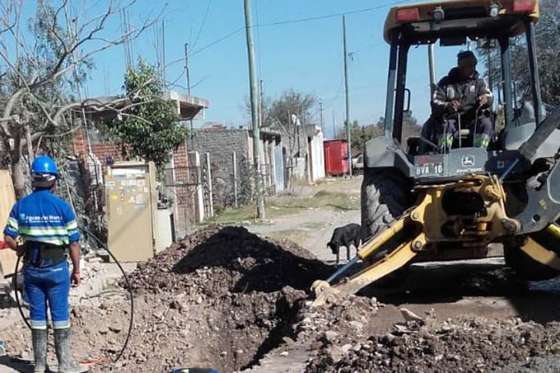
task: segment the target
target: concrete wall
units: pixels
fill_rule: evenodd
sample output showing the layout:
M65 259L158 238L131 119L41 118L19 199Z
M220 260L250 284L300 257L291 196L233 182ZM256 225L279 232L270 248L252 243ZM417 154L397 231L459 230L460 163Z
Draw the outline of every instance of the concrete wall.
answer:
M219 207L232 206L234 201L233 168L232 153L236 151L237 165L237 180L238 202L242 204L253 199L254 189L253 181L254 177L253 160L253 139L251 131L247 129L213 128L195 129L192 150L200 152L202 158L206 152L210 152L212 172L214 204ZM261 150L260 157L266 192L271 195L284 188L284 179L277 177L276 167L284 168L282 159L277 159L276 148L281 145L281 135L271 132L261 132Z
M210 153L210 159L212 174L214 203L216 207L233 206L234 194L234 179L233 152L236 152L237 164L237 180L238 196L240 203L246 202L250 197L250 187L248 183L250 170L249 163L251 159L252 151L252 144L249 139L249 131L245 129L207 128L209 129L195 129L193 135L191 151L198 151L203 159L206 152Z
M309 148L310 152L309 157L310 157L309 161L311 168L310 173L311 181L315 182L325 177L325 173L324 150L323 141L324 139L322 131L320 127L313 126L313 127L309 129L308 137L309 141Z

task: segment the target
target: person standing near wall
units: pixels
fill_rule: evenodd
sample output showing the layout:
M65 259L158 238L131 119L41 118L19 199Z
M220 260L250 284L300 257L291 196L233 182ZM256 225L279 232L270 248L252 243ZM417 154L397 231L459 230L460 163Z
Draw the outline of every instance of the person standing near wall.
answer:
M59 365L58 373L75 373L87 371L74 361L71 355L70 344L69 292L71 284L78 286L80 282L80 236L74 212L68 204L54 194L58 172L55 162L49 156L38 156L32 163L31 171L33 192L20 200L13 206L4 231L4 239L7 245L16 252L18 256L23 256L23 269L24 287L29 301L34 357L34 373L44 373L47 369L47 305L50 310L54 333L56 354ZM72 272L70 273L67 257L68 253L72 262ZM18 237L23 241L23 245L18 245Z

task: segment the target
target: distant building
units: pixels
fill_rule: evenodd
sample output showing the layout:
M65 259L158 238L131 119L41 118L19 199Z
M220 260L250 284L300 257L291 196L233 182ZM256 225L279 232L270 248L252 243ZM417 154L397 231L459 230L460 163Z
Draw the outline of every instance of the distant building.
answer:
M325 166L323 142L324 138L322 130L320 126L310 124L305 127L308 141L308 158L310 182L315 182L325 177Z
M218 207L233 206L237 198L238 203L243 204L253 199L255 169L253 165L253 136L252 131L245 129L226 128L220 125L214 124L208 127L194 130L189 145L191 151L197 151L202 155L209 153L211 165L214 202ZM282 139L279 132L268 130L261 130L260 137L262 152L260 157L264 184L267 194L274 194L284 189L285 185L284 178L284 160L282 148Z

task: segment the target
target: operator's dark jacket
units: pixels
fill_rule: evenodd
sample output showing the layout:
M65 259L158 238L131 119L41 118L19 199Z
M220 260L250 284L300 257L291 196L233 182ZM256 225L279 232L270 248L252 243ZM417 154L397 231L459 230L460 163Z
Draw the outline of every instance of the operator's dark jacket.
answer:
M485 95L491 99L492 95L484 79L481 78L477 71L472 78L462 79L460 71L457 67L451 70L448 75L439 82L432 98L432 115L437 118L441 118L446 114L454 112L449 103L455 99L461 102L465 120L474 120L475 112L478 97Z

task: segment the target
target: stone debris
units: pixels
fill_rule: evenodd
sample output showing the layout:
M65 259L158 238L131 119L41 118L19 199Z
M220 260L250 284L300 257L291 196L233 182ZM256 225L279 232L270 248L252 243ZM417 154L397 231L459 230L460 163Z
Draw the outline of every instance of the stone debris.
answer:
M325 338L317 356L308 363L306 373L323 372L327 373L342 372L354 373L379 371L388 372L445 372L449 371L484 372L502 369L513 362L526 362L538 356L544 356L555 353L553 349L560 335L560 323L554 322L546 326L530 322L523 322L515 318L504 320L490 320L483 318L463 318L439 323L434 320L421 321L411 320L395 325L391 331L382 336L372 335L366 338L357 338L343 344Z
M223 372L259 371L261 361L265 371L272 372L271 363L286 373L292 361L301 360L298 372L316 373L392 372L443 372L450 371L483 372L498 370L513 371L521 366L532 367L531 362L543 356L560 354L560 328L558 323L539 324L514 318L502 320L479 318L463 318L439 320L433 310L421 316L408 309L383 304L371 296L341 296L318 307L312 307L309 289L314 280L327 277L333 269L315 259L309 252L292 243L265 240L240 227L212 227L195 233L174 244L130 274L135 307L133 335L119 363L110 363L120 352L128 331L130 313L124 279L119 281L120 291L97 297L80 298L80 304L72 308L73 342L75 354L82 361L94 361L91 372L162 372L172 368L195 366L213 368ZM8 357L30 356L29 335L23 322L0 331ZM88 275L95 279L100 262L86 259ZM394 321L381 328L381 313L394 312ZM539 361L533 365L541 367L543 363ZM51 350L49 360L55 360Z

